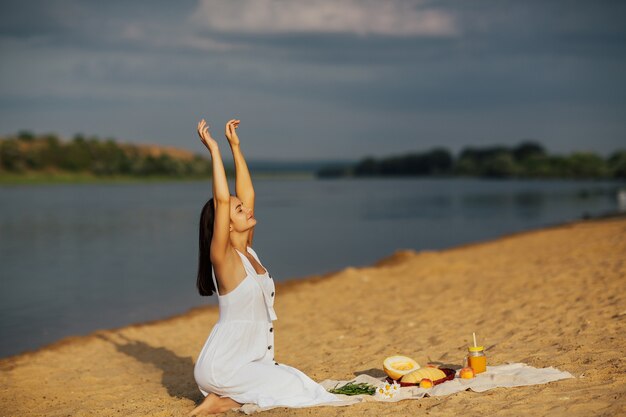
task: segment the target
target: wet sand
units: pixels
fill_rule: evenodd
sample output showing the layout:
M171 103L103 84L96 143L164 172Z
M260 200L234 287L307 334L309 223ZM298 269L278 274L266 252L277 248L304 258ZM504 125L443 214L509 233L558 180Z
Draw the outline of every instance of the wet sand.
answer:
M400 416L422 414L441 416L474 415L626 415L626 218L619 217L576 222L440 251L400 251L367 267L349 267L336 273L278 284L276 294L276 360L302 370L314 379L350 379L361 372L381 376L383 358L395 354L409 355L423 365L429 362L460 367L473 331L487 350L489 364L523 362L536 367L554 367L572 373L576 378L533 386L495 389L482 393L466 391L448 396L393 403L363 403L347 407L279 408L258 414L270 416ZM0 416L186 416L202 398L193 378L193 365L218 315L217 307L207 306L164 320L95 332L87 336L67 338L38 350L0 360ZM240 416L241 412L231 411L225 415Z

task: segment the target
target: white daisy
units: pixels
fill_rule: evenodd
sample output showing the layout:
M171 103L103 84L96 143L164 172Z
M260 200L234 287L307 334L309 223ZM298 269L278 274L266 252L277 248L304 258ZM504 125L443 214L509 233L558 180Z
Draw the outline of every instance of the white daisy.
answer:
M375 397L379 399L389 399L393 398L396 393L400 390L401 385L394 381L392 384L387 383L385 382L380 385L376 388Z

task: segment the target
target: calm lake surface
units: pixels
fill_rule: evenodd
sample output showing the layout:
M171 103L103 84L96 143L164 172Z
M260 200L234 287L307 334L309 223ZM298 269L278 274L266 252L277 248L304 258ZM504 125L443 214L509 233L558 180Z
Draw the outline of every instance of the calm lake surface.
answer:
M195 288L198 251L198 225L200 210L211 194L211 182L171 182L165 183L80 185L0 186L0 357L31 350L69 335L86 334L98 329L117 327L131 323L163 318L186 311L191 307L217 302L215 297L200 297ZM533 229L619 210L616 194L622 183L590 181L543 181L456 179L265 179L255 180L257 222L253 247L276 281L332 272L350 266L367 266L402 249L437 250L470 242L489 240L509 233ZM230 191L235 194L234 180L229 180Z

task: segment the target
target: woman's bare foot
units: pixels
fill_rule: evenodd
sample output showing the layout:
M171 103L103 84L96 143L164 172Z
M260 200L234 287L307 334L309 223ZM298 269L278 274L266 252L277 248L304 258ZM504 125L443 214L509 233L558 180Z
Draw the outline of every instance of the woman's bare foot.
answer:
M228 397L220 397L213 393L211 393L204 398L203 402L189 413L188 416L204 415L211 414L216 414L228 411L237 408L241 407L241 404L235 401Z

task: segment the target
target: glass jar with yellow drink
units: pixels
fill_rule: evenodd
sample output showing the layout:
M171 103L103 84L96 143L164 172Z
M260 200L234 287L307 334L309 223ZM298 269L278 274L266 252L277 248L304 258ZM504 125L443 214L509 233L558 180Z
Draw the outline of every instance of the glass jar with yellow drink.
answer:
M468 366L472 368L475 375L486 371L486 357L483 346L469 346L467 358Z

